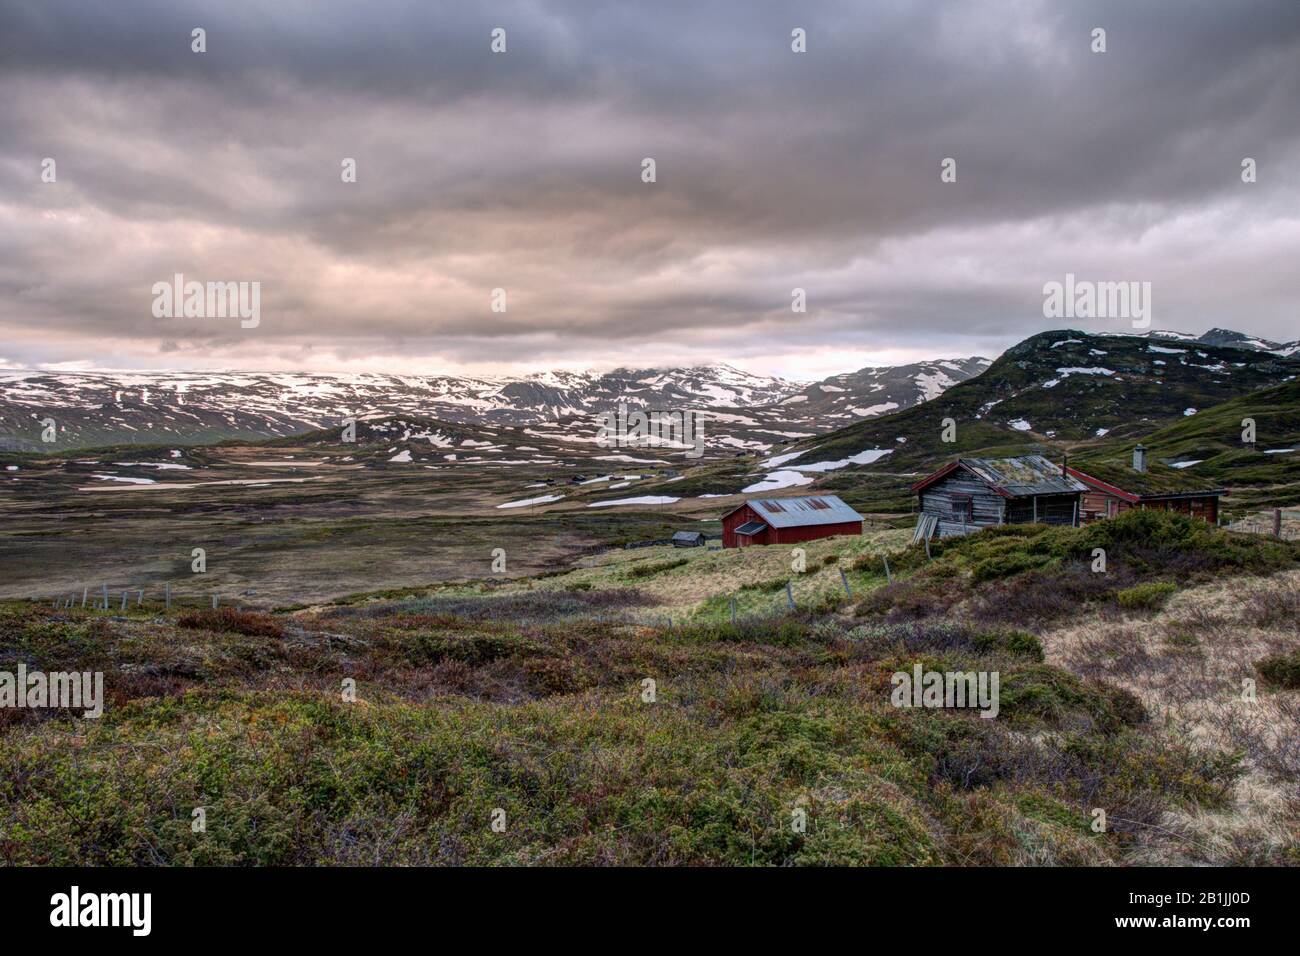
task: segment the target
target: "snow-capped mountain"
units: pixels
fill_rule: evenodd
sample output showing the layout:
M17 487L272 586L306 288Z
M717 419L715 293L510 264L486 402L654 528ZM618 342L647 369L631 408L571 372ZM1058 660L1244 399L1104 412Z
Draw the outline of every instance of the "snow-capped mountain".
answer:
M791 408L800 416L832 422L839 426L858 420L904 409L936 397L953 385L979 374L993 363L990 359L979 357L961 359L929 361L891 367L873 367L833 376L808 386L780 403L783 408Z
M1148 332L1136 333L1139 337L1156 338L1167 338L1213 346L1237 348L1270 353L1284 357L1288 357L1300 354L1300 339L1285 344L1228 329L1215 327L1198 336L1190 333L1168 330L1156 330Z
M1300 340L1287 343L1279 343L1227 329L1213 328L1197 338L1197 341L1203 344L1250 349L1260 351L1265 351L1287 357L1300 354Z
M988 360L965 360L866 370L813 384L754 374L726 365L660 369L618 369L605 373L554 371L513 378L422 375L216 372L186 373L0 371L0 450L47 450L40 438L45 419L55 420L60 449L116 444L199 444L233 438L252 439L285 436L333 426L347 418L374 419L397 414L451 423L481 425L536 425L574 418L590 419L621 402L642 408L669 411L689 408L718 410L710 418L729 427L712 429L711 439L728 448L762 450L766 445L832 429L850 420L914 404L979 371Z
M660 369L636 369L620 368L607 373L544 372L519 379L497 380L495 387L479 397L496 403L495 414L486 413L485 420L507 423L532 422L594 411L622 402L647 408L670 409L685 407L749 407L776 403L801 387L802 383L748 373L724 364L686 368Z
M654 411L704 410L706 444L711 455L759 453L922 404L970 378L986 379L1013 359L1019 373L972 411L974 421L1006 421L1013 428L1052 435L1105 433L1156 399L1112 396L1114 407L1092 408L1088 402L1110 396L1109 384L1141 380L1166 398L1180 390L1169 387L1182 376L1200 377L1187 385L1187 408L1223 400L1222 386L1259 387L1293 374L1300 343L1285 345L1223 329L1212 329L1200 336L1168 330L1113 336L1109 345L1088 332L1053 333L1028 339L994 362L984 358L938 360L838 374L811 384L749 373L726 365L657 369L617 369L607 373L554 371L513 378L424 375L211 372L184 373L0 371L0 450L43 451L52 447L40 439L51 419L58 430L57 450L120 444L203 444L224 440L281 437L334 427L350 417L371 421L396 415L456 425L529 428L565 444L583 447L593 442L600 415L620 402ZM1079 412L1080 421L1064 432L1043 424L1054 416L1020 405L1040 393ZM1121 344L1136 339L1150 343L1134 350ZM1066 399L1083 382L1094 387ZM1042 373L1029 375L1027 361Z
M423 375L216 372L210 373L78 373L26 370L0 371L0 450L38 451L51 449L40 438L48 420L56 422L59 450L117 444L202 444L228 439L282 437L336 426L349 416L369 421L396 415L460 425L549 428L560 441L590 443L599 415L621 402L651 410L707 409L705 437L712 454L757 453L934 400L951 387L1001 366L1013 355L1021 366L1030 353L1042 359L1041 389L1058 401L1079 382L1126 381L1141 363L1135 361L1107 376L1098 358L1119 345L1095 347L1096 335L1074 331L1064 340L1034 337L1008 351L998 362L979 357L921 362L895 367L867 368L808 383L749 373L727 365L658 369L621 368L604 373L559 370L512 378ZM1138 377L1168 383L1185 364L1190 375L1206 365L1211 377L1233 378L1239 387L1257 370L1256 388L1293 371L1257 363L1300 357L1300 342L1282 344L1217 327L1201 335L1165 330L1117 336L1169 342L1139 353L1152 361ZM975 420L1007 419L1027 381L973 410ZM1042 414L1008 418L1021 431L1040 427ZM1187 347L1238 352L1238 358L1183 352ZM1118 420L1116 410L1088 432L1110 429ZM1162 350L1178 347L1176 370ZM1221 395L1208 387L1200 403ZM1065 361L1075 342L1083 351ZM1078 395L1072 400L1079 410L1087 406Z

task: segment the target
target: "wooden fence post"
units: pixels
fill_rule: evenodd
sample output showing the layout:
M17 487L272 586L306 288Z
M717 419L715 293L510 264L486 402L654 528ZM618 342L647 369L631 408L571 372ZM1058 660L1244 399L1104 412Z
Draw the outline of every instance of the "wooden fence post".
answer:
M787 581L786 586L786 595L789 609L795 609L795 604L792 592L792 585L790 581Z
M853 594L852 593L851 587L846 574L843 568L839 569L844 589L848 597L852 598Z
M103 609L107 611L109 607L109 598L107 585L105 582L102 586L102 591Z
M888 583L893 584L892 574L888 562L887 555L882 555L882 559L884 563L885 572L887 577Z
M1282 525L1282 509L1279 507L1274 509L1273 518L1273 536L1281 539Z

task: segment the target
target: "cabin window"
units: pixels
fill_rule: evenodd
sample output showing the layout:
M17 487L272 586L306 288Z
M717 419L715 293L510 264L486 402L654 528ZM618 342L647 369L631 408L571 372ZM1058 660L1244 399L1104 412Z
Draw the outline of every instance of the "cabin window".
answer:
M954 495L951 502L951 518L956 521L969 522L973 521L973 502L970 496L966 495Z

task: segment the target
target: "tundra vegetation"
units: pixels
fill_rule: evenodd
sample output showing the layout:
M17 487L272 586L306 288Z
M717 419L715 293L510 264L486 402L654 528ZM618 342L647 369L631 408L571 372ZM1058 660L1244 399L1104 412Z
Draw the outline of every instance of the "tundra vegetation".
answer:
M1297 654L1300 546L1215 530L1180 517L1137 511L1084 529L1013 526L932 545L932 559L896 531L809 543L806 574L790 575L788 548L611 552L548 575L358 595L305 608L254 611L66 610L16 600L0 605L0 669L102 670L108 702L99 721L57 711L0 710L0 859L7 864L455 864L956 865L1300 862ZM926 670L1000 672L1000 714L990 721L973 710L894 708L890 676L920 663ZM1107 571L1092 571L1094 548L1107 550ZM791 576L797 609L783 609Z

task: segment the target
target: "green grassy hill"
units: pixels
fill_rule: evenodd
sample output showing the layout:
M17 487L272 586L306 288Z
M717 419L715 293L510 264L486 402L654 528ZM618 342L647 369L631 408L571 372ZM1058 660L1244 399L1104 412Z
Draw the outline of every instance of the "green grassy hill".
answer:
M0 709L0 864L72 865L1105 865L1162 862L1279 864L1297 858L1294 804L1278 801L1260 829L1243 830L1234 818L1237 782L1248 769L1236 749L1209 745L1168 718L1169 688L1159 720L1135 694L1102 675L1079 675L1049 661L1040 637L1024 629L1099 615L1109 627L1146 627L1152 614L1184 588L1229 576L1284 571L1297 565L1297 546L1209 529L1198 522L1140 512L1089 529L1023 527L939 543L931 561L917 548L895 555L896 582L888 584L878 552L867 546L841 555L860 586L847 595L790 614L757 609L734 625L702 606L699 615L671 626L655 621L662 597L691 581L690 568L708 572L722 589L779 572L753 563L789 559L788 548L634 559L500 586L377 595L290 614L130 607L123 613L0 603L0 669L90 670L104 673L107 703L101 719L88 720L70 711ZM919 666L930 671L999 674L997 715L981 716L980 708L900 706L896 681ZM1235 839L1169 841L1170 815L1221 817ZM1258 764L1252 786L1276 779L1295 784L1285 765ZM1105 575L1089 570L1091 548L1106 547L1111 567ZM1222 680L1209 692L1237 699L1234 681ZM206 831L195 833L192 809L206 808ZM1093 807L1107 809L1108 827L1095 832ZM1295 690L1263 688L1260 706ZM753 580L768 597L777 578ZM1282 620L1285 591L1269 607Z
M1156 460L1197 463L1181 470L1189 477L1231 488L1233 502L1247 508L1257 504L1286 505L1300 504L1300 379L1245 394L1149 433L1141 439ZM1243 420L1252 417L1256 425L1256 450L1249 450L1242 442ZM1289 454L1284 449L1298 449Z

